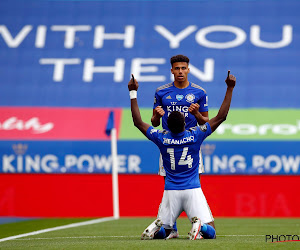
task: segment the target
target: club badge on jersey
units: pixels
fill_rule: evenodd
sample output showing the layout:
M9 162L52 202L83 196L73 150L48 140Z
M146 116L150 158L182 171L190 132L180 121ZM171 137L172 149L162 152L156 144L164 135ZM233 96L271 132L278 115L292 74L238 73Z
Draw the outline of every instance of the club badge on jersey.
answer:
M186 101L190 103L194 103L195 97L195 95L191 94L187 94L185 98L186 98Z

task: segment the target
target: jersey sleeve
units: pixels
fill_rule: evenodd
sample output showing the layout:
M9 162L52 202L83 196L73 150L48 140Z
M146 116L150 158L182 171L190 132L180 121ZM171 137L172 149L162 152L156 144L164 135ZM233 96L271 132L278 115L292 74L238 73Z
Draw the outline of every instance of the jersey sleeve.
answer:
M158 91L156 91L155 94L154 98L154 102L153 109L154 109L158 106L162 106L162 102L161 98L158 93Z
M146 133L146 137L150 140L154 142L156 144L157 144L159 140L158 141L159 133L158 134L159 130L154 128L153 126L150 126L147 131Z
M198 133L197 137L198 135L201 139L201 141L202 141L212 133L211 128L209 123L206 123L197 127L197 135Z
M199 108L199 112L207 112L208 110L208 97L206 93L203 93L202 97L199 99L198 103L200 107Z

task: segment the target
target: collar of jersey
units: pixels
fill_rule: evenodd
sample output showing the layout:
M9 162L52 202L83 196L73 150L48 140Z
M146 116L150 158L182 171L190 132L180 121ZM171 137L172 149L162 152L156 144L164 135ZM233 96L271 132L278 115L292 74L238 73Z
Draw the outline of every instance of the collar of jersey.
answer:
M173 82L173 87L174 87L179 90L183 90L188 88L189 86L190 88L191 83L189 81L189 85L187 87L183 88L177 88L174 83L174 80Z

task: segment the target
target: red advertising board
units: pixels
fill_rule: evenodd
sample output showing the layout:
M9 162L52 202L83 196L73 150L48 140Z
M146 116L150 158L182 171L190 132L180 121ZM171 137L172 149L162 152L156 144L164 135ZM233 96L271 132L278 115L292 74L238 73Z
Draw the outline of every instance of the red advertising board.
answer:
M108 174L96 175L68 174L64 175L46 174L1 174L0 179L0 216L43 217L93 217L112 216L112 176ZM300 217L300 203L298 199L300 176L212 176L207 175L202 177L202 187L214 216L265 217ZM156 175L119 175L120 216L156 216L163 192L163 178Z
M118 132L119 130L121 115L121 109L93 108L72 108L22 107L0 107L0 137L2 141L6 139L11 140L68 140L108 140L109 138L104 132L110 111L113 110L115 114L115 125Z

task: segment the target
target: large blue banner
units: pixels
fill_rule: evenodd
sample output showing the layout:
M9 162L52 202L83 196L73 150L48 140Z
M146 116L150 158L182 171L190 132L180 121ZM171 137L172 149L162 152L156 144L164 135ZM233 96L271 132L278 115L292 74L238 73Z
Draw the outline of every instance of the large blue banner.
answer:
M9 1L1 0L0 5L0 106L49 106L104 107L128 107L127 83L132 72L140 83L140 103L142 107L152 107L155 88L171 81L169 58L177 54L184 54L190 57L190 80L199 84L207 90L210 107L219 107L222 100L225 87L224 81L228 68L237 78L239 83L231 106L240 108L257 107L282 108L299 108L300 48L299 24L300 2L290 0L282 1L119 1Z
M76 141L72 142L60 141L62 142L48 141L44 142L32 141L21 142L13 141L0 141L0 173L5 173L9 174L14 173L111 173L112 161L110 154L110 142L105 142ZM238 141L234 142L222 141L209 141L202 144L202 149L206 174L276 174L289 175L300 174L300 158L298 142L284 142L280 141L256 142L246 142ZM159 151L153 143L149 141L120 141L118 144L118 155L119 173L142 174L155 174L158 170Z

